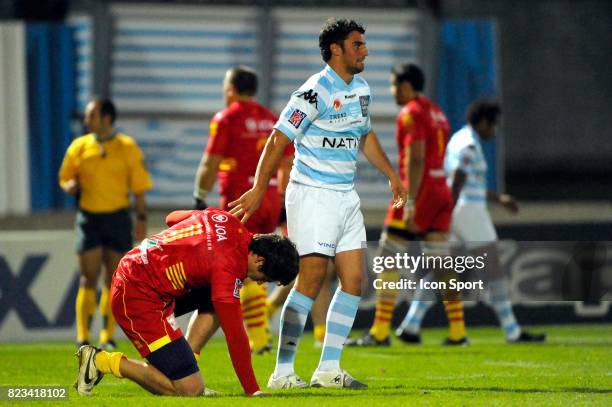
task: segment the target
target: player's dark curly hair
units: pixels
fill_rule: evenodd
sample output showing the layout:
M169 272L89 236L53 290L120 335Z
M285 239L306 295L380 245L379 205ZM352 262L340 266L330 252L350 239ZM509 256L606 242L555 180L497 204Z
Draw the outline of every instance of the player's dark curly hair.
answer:
M475 126L482 120L486 120L490 123L496 123L498 118L502 111L499 102L493 99L485 98L481 98L471 103L468 107L466 115L466 119L470 125Z
M343 42L352 31L357 31L363 35L365 32L365 28L360 24L354 20L342 19L338 20L332 17L333 18L328 19L321 29L319 37L319 45L322 58L327 63L331 58L331 52L330 45L335 43L343 47Z
M397 86L403 82L409 82L414 90L414 91L418 92L422 92L424 88L425 84L425 76L423 72L417 65L410 63L400 63L393 66L392 71Z
M252 69L248 67L244 66L237 66L230 69L229 77L228 79L230 84L231 84L235 87L237 92L241 95L249 96L253 96L256 94L258 85L258 80L256 72Z
M293 281L297 275L299 268L299 256L294 244L288 238L274 234L260 234L254 236L249 246L249 250L265 259L261 272L267 276L272 281L277 281L282 285L286 285Z

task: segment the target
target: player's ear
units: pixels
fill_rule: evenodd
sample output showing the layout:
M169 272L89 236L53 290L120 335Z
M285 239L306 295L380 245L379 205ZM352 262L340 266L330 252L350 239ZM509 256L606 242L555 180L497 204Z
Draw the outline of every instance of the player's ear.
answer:
M330 43L330 50L332 54L332 55L339 56L340 56L342 52L342 48L340 44L336 43L332 43L331 45Z

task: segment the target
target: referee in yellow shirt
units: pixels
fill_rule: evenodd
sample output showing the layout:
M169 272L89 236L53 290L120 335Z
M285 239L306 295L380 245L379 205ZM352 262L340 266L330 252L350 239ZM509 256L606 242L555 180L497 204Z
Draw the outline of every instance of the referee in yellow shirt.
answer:
M103 264L105 282L99 305L103 325L99 340L101 348L110 349L116 347L112 338L115 324L110 307L109 289L112 275L124 253L131 249L133 245L129 192L133 193L137 219L134 234L134 240L141 241L146 235L146 225L145 192L152 187L152 182L143 162L143 155L135 140L124 134L115 131L114 126L116 111L111 100L94 99L86 106L84 124L89 133L74 140L66 152L59 174L60 186L66 193L77 196L78 210L76 218L77 250L81 277L76 302L77 346L90 343L90 324L96 309L96 293L97 283Z

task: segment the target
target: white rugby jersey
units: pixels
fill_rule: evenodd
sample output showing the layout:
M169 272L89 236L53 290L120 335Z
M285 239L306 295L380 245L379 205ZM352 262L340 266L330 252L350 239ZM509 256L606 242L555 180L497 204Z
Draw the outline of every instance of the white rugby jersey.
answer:
M480 138L470 125L466 125L451 137L446 149L445 160L445 171L447 175L449 186L452 182L451 175L455 170L459 169L466 173L467 177L458 199L457 204L467 204L486 205L487 181L487 164L481 145Z
M290 179L301 184L337 190L352 190L356 165L361 138L371 131L370 110L371 95L369 85L361 76L355 75L351 83L347 85L328 64L322 71L310 77L292 96L274 127L295 142L295 155Z

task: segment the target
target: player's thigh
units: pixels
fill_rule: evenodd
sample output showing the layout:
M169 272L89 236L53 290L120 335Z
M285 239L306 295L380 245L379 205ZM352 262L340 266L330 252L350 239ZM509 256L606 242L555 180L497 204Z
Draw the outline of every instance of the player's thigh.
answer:
M326 276L327 269L330 257L319 254L310 254L300 257L298 278L296 278L295 289L299 292L313 299L316 298Z
M342 194L341 206L341 210L338 215L340 220L340 234L338 237L338 243L336 249L336 254L342 252L363 249L366 245L366 234L363 215L360 209L360 199L356 192L354 190Z
M341 288L343 291L353 295L361 296L361 285L364 266L363 263L364 253L364 249L356 249L354 250L344 251L336 254L335 261L336 268L340 282Z
M202 394L204 387L202 379L195 357L191 348L184 337L180 337L152 352L147 356L147 360L167 377L172 383L177 395L196 396Z
M142 289L120 279L114 278L111 285L111 308L116 321L126 335L134 345L143 358L172 342L183 337L182 331L176 323L173 312L175 308L162 301L154 291Z
M465 204L455 208L452 215L452 232L456 239L461 241L464 246L470 250L475 249L493 244L497 241L497 235L491 218L487 208L483 205L475 205Z

